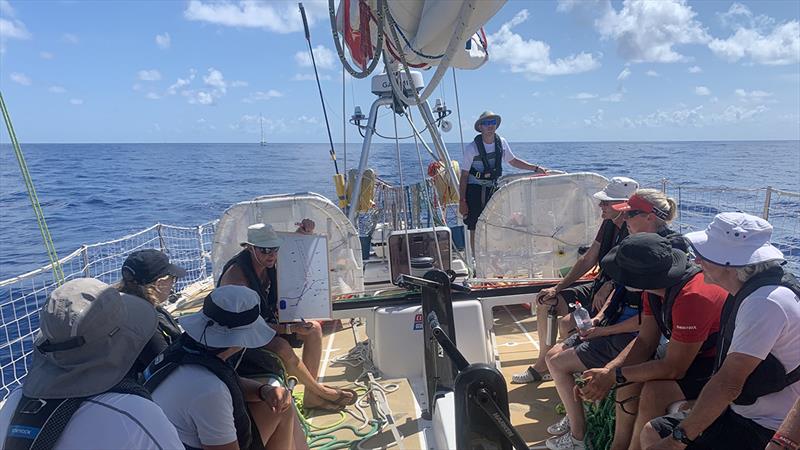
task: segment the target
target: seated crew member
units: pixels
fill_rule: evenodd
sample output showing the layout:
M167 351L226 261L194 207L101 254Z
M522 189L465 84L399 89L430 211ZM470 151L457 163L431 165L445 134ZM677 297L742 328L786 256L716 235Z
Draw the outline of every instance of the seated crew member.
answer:
M53 291L40 311L40 330L35 341L30 369L21 388L12 391L0 410L0 447L7 450L39 448L96 450L161 449L179 449L184 448L174 428L159 407L151 401L149 393L132 376L131 369L138 355L156 329L156 317L153 307L138 298L122 294L110 286L95 279L82 278L69 281Z
M474 232L478 218L491 197L497 186L497 182L502 174L502 162L505 161L515 168L532 171L545 175L547 170L540 166L529 163L516 157L512 152L507 140L495 133L501 122L501 116L485 110L476 121L474 127L479 134L464 149L459 185L459 193L460 197L459 210L460 214L465 217L464 222L470 231ZM470 242L474 253L474 233L470 233Z
M641 435L641 447L656 449L720 449L763 450L800 396L800 282L783 268L784 257L781 251L770 244L772 227L766 220L744 213L720 213L705 230L686 234L704 273L706 282L718 285L730 294L721 314L721 326L713 375L702 391L690 412L684 411L654 419L646 425Z
M146 369L145 386L152 391L153 398L176 428L181 441L187 449L241 450L256 449L279 450L307 448L304 434L292 407L291 391L282 386L280 380L274 379L264 384L239 377L234 368L243 350L261 347L274 337L275 333L260 316L260 299L254 291L242 286L224 286L215 289L205 298L201 312L180 318L180 323L186 331Z
M257 292L261 301L261 315L271 328L280 334L262 349L247 351L238 371L240 375L253 378L261 376L265 368L269 368L273 365L271 353L277 354L290 374L298 378L299 382L305 385L303 400L304 407L311 409L316 408L337 410L354 403L357 399L356 392L349 389L339 389L326 386L317 381L322 351L322 336L321 325L315 321L309 321L302 324L278 323L277 272L278 253L282 240L269 224L256 224L248 227L246 241L241 243L244 249L225 264L217 286L233 285L247 286ZM310 219L303 219L296 232L309 234L313 232L315 225ZM293 347L303 345L303 357L301 361L294 352Z
M769 444L764 450L796 450L800 449L800 396L796 401L792 409L787 416L771 439Z
M675 200L666 196L663 192L656 189L638 189L626 202L615 204L612 208L616 211L622 212L628 231L632 234L645 232L650 233L656 233L670 240L674 248L688 252L689 246L684 237L669 228L669 224L677 215L678 209Z
M547 441L552 448L582 448L585 431L585 420L581 403L574 398L573 391L575 385L572 373L589 369L603 367L627 348L638 331L641 319L641 293L627 290L624 286L614 282L612 293L601 310L593 319L594 326L585 331L573 335L551 349L546 356L546 361L556 384L557 388L568 414L559 422L548 427L547 432L558 436ZM686 241L667 227L657 227L656 234L668 239L673 248L685 250L687 246ZM661 211L666 220L673 218L678 210L675 202L663 197L663 201L667 204ZM640 232L647 228L634 226L635 231ZM575 426L571 428L571 420L581 421ZM553 371L554 367L560 372L558 376ZM572 428L572 433L565 432Z
M595 238L588 250L580 256L569 272L556 286L542 290L536 297L537 332L540 349L537 361L524 372L513 375L512 382L517 384L551 380L544 357L551 348L546 342L547 323L546 318L550 307L555 304L558 315L565 315L575 309L570 304L579 303L589 311L600 311L611 290L612 285L607 277L601 271L592 282L574 286L571 285L595 267L604 256L628 234L625 224L624 215L612 209L612 205L625 202L637 190L639 185L635 180L624 177L613 177L603 190L593 194L593 198L599 200L602 222ZM574 322L570 318L566 326L562 326L561 335L566 336L574 327Z
M173 340L180 336L182 332L177 322L161 305L166 302L172 292L177 279L186 276L186 270L174 264L170 264L169 258L165 253L154 249L146 249L133 252L124 261L121 271L122 280L113 286L122 293L133 295L146 300L155 308L158 321L157 330L140 354L134 369L141 374L157 355L164 351Z
M728 294L720 287L706 283L700 267L688 261L686 253L672 247L669 240L653 233L638 233L627 238L601 261L602 270L615 281L630 290L642 290L643 318L638 335L627 349L604 367L586 371L583 375L587 383L580 392L585 400L603 400L614 384L618 382L615 431L612 449L639 449L639 439L631 440L631 436L639 436L644 425L650 420L666 413L669 406L675 402L695 399L712 374L720 314ZM661 334L669 339L664 358L651 359L659 345Z

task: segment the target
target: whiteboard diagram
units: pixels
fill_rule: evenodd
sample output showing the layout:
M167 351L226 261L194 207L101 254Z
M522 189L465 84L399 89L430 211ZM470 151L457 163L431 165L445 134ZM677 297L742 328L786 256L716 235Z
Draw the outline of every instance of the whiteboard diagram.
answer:
M278 313L280 322L296 322L302 319L331 319L331 312L329 266L327 247L327 237L323 235L307 235L296 233L278 232L283 240L279 253L278 268Z

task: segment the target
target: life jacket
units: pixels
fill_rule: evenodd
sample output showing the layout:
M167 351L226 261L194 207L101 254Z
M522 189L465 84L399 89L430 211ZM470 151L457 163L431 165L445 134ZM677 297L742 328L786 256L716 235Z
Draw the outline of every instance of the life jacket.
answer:
M604 314L605 318L603 324L610 325L615 323L622 315L626 307L638 310L639 324L641 324L642 301L640 292L632 292L615 283L616 289L609 305L606 309ZM673 248L686 252L688 248L687 242L681 235L666 227L663 227L655 233L669 240ZM620 238L614 240L614 246L619 244L623 239L629 235L626 227L624 235L620 232Z
M253 266L249 251L245 249L229 260L223 267L220 277L217 281L216 286L219 287L223 275L234 265L238 266L242 271L247 281L247 287L255 291L259 295L261 302L260 307L262 317L269 323L278 323L277 300L270 301L270 297L274 297L275 280L271 280L270 285L265 289Z
M494 151L492 155L488 155L481 135L477 135L473 141L477 147L478 153L473 159L473 163L468 172L478 180L487 180L496 183L498 179L502 176L502 163L503 149L501 140L499 135L495 134L494 143ZM480 166L476 167L477 162Z
M648 303L661 333L668 339L671 339L673 326L672 317L672 312L676 299L683 290L685 286L699 274L703 270L698 266L692 263L687 269L679 283L666 289L666 293L663 299L659 296L652 294L648 294ZM709 335L702 345L698 353L703 352L715 347L720 333L718 331Z
M787 272L781 267L776 267L756 275L745 283L735 296L729 296L721 312L720 335L717 345L717 355L715 363L715 373L721 368L731 344L736 324L736 317L743 301L756 290L765 286L782 286L791 290L800 298L800 283L791 273ZM738 405L751 405L760 397L773 393L778 392L800 380L800 366L788 373L785 367L771 352L755 369L747 378L740 394L733 402Z
M2 448L6 450L49 450L54 447L74 414L86 400L101 394L96 394L89 397L58 399L41 399L22 396L14 412ZM135 395L151 400L150 393L140 384L132 378L126 376L122 381L104 393L117 393Z
M155 307L157 314L157 332L160 332L164 336L167 343L170 344L180 337L182 332L176 320L172 317L170 313L160 306Z
M224 383L229 390L233 406L233 417L240 449L249 449L253 441L250 418L244 396L239 383L239 377L232 366L209 352L184 333L163 353L156 358L144 372L145 386L152 393L175 369L182 365L200 365L211 372ZM188 450L193 448L184 443Z

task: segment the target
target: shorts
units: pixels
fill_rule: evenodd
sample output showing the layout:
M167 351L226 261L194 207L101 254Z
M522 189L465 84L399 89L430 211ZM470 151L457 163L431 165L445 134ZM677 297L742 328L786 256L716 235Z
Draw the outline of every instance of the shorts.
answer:
M764 427L752 420L739 415L728 408L701 435L696 438L694 443L686 447L687 450L735 449L740 450L763 450L769 442L776 431ZM689 413L689 411L681 411L676 413L656 418L649 422L662 438L671 436L672 432Z
M480 215L494 192L495 188L491 186L483 186L475 184L468 184L466 191L466 200L468 208L468 214L464 219L464 223L470 231L474 231L476 227L477 221Z
M563 343L565 348L573 348L577 356L587 369L599 368L603 367L619 355L620 352L636 337L637 333L624 333L600 337L586 341L582 341L577 333L567 338Z
M290 334L278 334L277 336L282 338L290 344L292 348L302 348L303 342L295 332Z
M590 311L592 310L593 296L593 290L594 282L590 282L574 286L562 290L558 293L564 300L569 311L572 312L576 309L569 304L579 303L586 309Z
M705 385L709 380L713 373L714 363L714 358L707 358L696 358L687 370L683 378L676 381L686 400L694 400L698 398L700 393Z

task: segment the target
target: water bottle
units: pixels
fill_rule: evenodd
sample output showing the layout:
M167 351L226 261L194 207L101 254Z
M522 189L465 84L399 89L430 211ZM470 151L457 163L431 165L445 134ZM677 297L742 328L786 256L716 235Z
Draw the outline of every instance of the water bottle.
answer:
M548 311L547 320L547 324L546 345L551 347L555 345L557 339L558 329L558 322L557 309L555 305L549 307Z
M573 312L573 316L579 330L584 331L592 327L592 320L589 313L580 303L575 303L575 311Z

